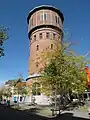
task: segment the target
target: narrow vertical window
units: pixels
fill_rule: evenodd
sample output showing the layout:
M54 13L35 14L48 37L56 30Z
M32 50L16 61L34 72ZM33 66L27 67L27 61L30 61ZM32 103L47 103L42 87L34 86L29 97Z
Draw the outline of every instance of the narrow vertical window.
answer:
M39 45L37 45L36 49L38 52L39 48Z
M58 36L58 40L60 40L60 36Z
M32 27L32 19L30 19L30 27Z
M51 49L53 49L53 44L51 44Z
M47 40L49 37L49 33L47 31L46 36Z
M58 18L58 25L60 23L59 16Z
M42 33L40 33L39 36L40 39L42 39Z
M33 26L33 17L31 20L31 26Z
M43 13L41 13L40 16L40 20L43 20Z
M57 16L55 16L55 19L57 25Z
M38 68L38 64L40 63L36 62L36 68Z
M40 20L47 20L48 14L46 13L43 14L42 12L40 15Z
M44 20L47 20L47 14L44 14Z
M36 35L34 35L34 40L36 40Z
M53 39L55 39L56 35L56 34L53 33Z

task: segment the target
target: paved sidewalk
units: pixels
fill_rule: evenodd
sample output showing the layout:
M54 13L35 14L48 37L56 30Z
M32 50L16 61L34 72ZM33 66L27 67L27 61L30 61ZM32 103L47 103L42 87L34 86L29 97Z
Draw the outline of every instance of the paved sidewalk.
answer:
M78 117L83 118L90 119L88 112L84 112L83 110L83 112L79 111L64 111L60 114L68 113L72 113L74 117Z
M21 104L19 109L23 111L23 110L28 111L29 115L30 113L35 114L46 117L51 118L53 118L51 110L49 109L52 109L48 107L34 106L28 106L27 104L27 106L23 104L22 106ZM71 111L64 111L60 114L63 114L68 113L66 114L70 113L73 115L71 116L83 118L90 119L89 116L88 112L86 111L73 110Z

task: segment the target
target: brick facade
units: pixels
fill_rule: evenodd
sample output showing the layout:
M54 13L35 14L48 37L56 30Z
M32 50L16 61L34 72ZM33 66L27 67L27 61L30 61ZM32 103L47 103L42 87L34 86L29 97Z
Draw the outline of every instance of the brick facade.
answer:
M42 67L42 63L39 62L40 56L42 51L53 50L54 50L55 46L57 43L58 40L61 43L63 35L62 29L64 18L62 13L57 9L51 6L41 6L37 7L30 11L27 19L28 25L28 35L30 42L30 51L28 72L28 77L29 75L38 74L40 70ZM30 80L31 82L31 78L28 78L27 83L28 85Z

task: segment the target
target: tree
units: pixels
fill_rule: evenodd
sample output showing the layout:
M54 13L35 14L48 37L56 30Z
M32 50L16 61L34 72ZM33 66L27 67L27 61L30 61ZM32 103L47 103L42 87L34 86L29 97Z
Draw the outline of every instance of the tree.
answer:
M18 79L17 80L14 86L14 93L18 95L18 99L19 99L19 95L22 95L20 96L24 97L24 101L27 94L26 86L26 82L23 81L25 80L21 77ZM19 104L19 101L18 102Z
M22 95L26 94L26 89L25 91L26 83L27 82L20 82L20 81L16 83L15 87L18 94Z
M86 89L87 77L84 69L85 69L86 64L90 61L88 61L84 58L86 57L76 55L71 51L67 51L67 48L71 45L69 44L62 44L62 46L57 46L55 50L52 52L53 51L48 51L50 52L44 54L44 60L42 57L42 61L47 61L46 62L46 63L42 70L41 77L39 79L40 84L41 82L42 88L42 92L47 95L62 95L60 96L66 95L71 92L76 92L74 93L82 94L85 90Z
M1 87L0 89L0 101L2 101L3 97L3 91Z
M12 95L11 90L9 87L2 87L0 90L0 98L2 99L4 97L8 98L9 96L9 99Z
M3 56L4 56L4 49L3 45L4 41L8 39L7 28L5 28L1 26L0 29L0 57Z

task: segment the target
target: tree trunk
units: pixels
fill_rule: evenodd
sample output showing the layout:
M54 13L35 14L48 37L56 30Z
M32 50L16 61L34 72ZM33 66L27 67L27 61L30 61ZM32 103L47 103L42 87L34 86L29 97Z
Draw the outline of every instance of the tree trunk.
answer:
M57 99L56 88L55 91L55 111L57 108Z

